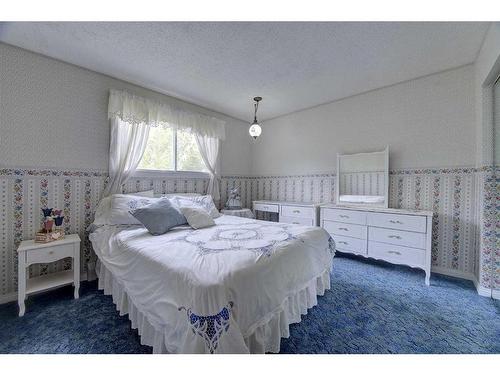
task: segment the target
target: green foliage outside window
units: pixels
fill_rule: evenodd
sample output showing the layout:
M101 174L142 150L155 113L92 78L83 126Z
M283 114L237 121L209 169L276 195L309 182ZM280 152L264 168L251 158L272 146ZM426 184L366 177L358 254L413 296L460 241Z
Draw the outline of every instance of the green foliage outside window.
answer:
M174 130L170 128L158 127L152 127L150 130L147 146L141 161L137 169L164 170L175 171L175 155L174 155L176 137L177 141L177 171L207 171L199 151L194 135L183 131L177 131L177 137Z

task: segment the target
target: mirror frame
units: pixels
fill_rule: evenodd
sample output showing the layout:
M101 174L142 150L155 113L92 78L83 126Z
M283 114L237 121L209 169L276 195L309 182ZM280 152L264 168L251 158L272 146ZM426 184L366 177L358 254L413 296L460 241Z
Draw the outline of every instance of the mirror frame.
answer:
M336 205L341 206L369 207L388 208L389 206L389 145L384 150L380 151L370 152L366 152L350 154L343 154L337 153L337 161L336 165L337 171L335 184L336 189L335 196L336 201ZM339 198L340 196L340 162L341 158L345 156L360 155L372 155L375 154L384 154L384 181L385 185L384 190L384 204L378 203L371 204L367 203L360 203L340 202Z

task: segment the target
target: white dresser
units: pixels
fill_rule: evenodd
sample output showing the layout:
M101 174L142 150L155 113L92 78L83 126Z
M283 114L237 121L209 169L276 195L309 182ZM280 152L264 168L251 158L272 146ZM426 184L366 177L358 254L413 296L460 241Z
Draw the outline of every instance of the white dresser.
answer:
M429 286L431 262L432 212L400 209L355 207L328 205L321 205L320 210L320 226L327 230L335 241L337 251L345 252L385 261L396 264L407 265L411 267L423 269L426 275L425 284Z
M279 222L311 226L319 226L319 210L320 204L316 203L293 202L271 201L260 200L258 201L253 201L253 210L279 214Z

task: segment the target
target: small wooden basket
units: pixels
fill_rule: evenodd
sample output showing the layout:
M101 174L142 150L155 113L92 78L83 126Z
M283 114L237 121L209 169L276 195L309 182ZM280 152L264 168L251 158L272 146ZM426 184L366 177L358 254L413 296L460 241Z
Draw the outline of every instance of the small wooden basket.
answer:
M62 239L64 238L65 234L63 229L56 229L52 231L47 232L46 230L42 229L35 234L35 237L34 242L39 243L46 243Z

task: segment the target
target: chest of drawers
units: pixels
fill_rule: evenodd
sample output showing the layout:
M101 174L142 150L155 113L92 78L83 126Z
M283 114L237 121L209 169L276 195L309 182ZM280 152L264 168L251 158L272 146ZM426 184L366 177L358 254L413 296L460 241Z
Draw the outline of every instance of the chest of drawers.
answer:
M335 241L337 251L345 252L381 260L396 264L406 265L424 270L426 275L425 280L426 285L429 285L430 277L431 257L432 221L432 212L382 208L347 207L331 205L320 206L320 226L327 230Z

